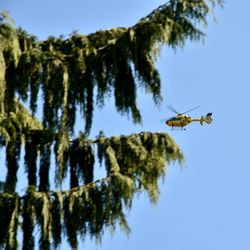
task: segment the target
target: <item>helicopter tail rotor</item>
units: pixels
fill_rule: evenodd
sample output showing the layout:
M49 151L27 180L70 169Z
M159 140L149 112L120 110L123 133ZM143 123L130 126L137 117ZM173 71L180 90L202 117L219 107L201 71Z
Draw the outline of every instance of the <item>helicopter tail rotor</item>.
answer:
M213 120L212 115L212 113L207 113L207 115L206 116L202 116L200 120L200 124L203 125L203 122L206 122L207 124L211 124Z

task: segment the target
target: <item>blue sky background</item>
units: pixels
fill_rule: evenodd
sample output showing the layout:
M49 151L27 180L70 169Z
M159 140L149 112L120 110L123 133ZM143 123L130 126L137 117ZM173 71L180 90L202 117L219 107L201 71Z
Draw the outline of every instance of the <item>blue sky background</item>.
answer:
M138 92L139 102L144 122L142 126L134 125L130 120L115 113L111 99L102 111L95 111L92 133L94 137L101 129L108 136L144 131L155 131L168 132L176 141L183 151L187 162L182 172L177 165L169 166L165 181L161 186L161 195L157 206L152 206L144 195L135 200L128 217L132 232L129 238L118 230L112 237L106 232L101 246L97 247L95 243L87 239L81 248L92 250L98 249L103 250L139 250L165 249L174 250L250 250L250 168L249 159L250 149L249 138L250 76L249 72L250 58L250 0L231 1L227 0L223 10L216 9L218 23L210 21L206 31L205 43L187 43L185 47L176 51L164 47L157 63L161 74L163 102L160 108L155 107L150 97L146 96L142 91ZM0 0L0 10L8 10L18 26L42 39L46 39L50 35L58 36L62 34L67 35L76 30L81 34L87 34L98 30L121 26L130 26L164 2L157 0L129 0L125 1L105 0L74 0L70 1L62 0L45 1L23 0ZM171 103L178 111L183 112L196 106L201 106L198 110L193 111L190 115L197 117L213 111L214 123L202 127L197 123L191 124L186 131L171 131L160 121L173 115L166 107ZM61 249L69 249L68 245L64 243Z

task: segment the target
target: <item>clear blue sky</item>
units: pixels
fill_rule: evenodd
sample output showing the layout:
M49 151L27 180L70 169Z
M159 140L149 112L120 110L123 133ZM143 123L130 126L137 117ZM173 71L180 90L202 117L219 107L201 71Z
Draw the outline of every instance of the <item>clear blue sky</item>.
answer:
M231 1L227 0L223 10L217 10L217 23L211 22L205 31L207 35L204 43L187 43L184 49L179 49L175 52L166 48L162 52L158 62L161 75L164 100L160 109L154 107L152 100L143 94L138 94L144 122L142 126L135 126L126 118L109 111L112 107L112 101L100 112L95 112L93 128L93 136L103 129L106 135L128 134L140 131L164 131L169 133L183 150L186 158L185 168L181 171L177 165L169 167L165 181L161 186L161 195L157 206L152 206L143 195L136 199L128 217L132 232L129 239L118 229L112 238L106 231L100 250L139 250L165 249L174 250L250 250L250 166L249 162L250 148L249 117L250 99L250 69L250 29L250 0ZM8 10L18 26L37 36L41 39L45 39L50 35L58 36L62 34L67 35L76 30L83 34L114 27L132 25L163 2L156 0L129 0L125 1L105 0L52 0L35 1L31 0L0 0L0 10ZM172 115L166 108L169 103L182 112L196 106L202 106L190 114L198 117L211 111L214 115L214 122L210 125L191 124L185 132L172 132L159 120ZM85 249L93 250L98 247L88 239L84 244ZM61 249L69 249L68 245L63 244Z

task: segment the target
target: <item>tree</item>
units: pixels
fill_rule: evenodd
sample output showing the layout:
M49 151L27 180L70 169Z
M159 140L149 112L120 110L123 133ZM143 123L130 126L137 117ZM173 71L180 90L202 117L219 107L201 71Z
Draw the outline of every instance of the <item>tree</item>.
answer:
M138 84L146 89L157 105L161 102L161 83L159 74L154 63L161 47L165 44L173 48L184 45L186 40L199 41L205 36L199 28L201 23L206 24L207 16L215 3L211 0L212 6L201 0L170 0L129 28L116 28L104 31L99 31L88 36L73 34L67 39L51 37L44 41L40 41L20 28L15 29L5 12L0 19L0 145L5 148L7 173L5 182L1 182L0 205L0 247L7 249L18 249L17 232L21 229L23 234L22 249L35 249L34 232L35 226L40 228L39 248L44 249L56 248L60 245L63 232L72 249L77 249L79 235L83 238L88 234L99 241L106 227L115 230L118 223L127 233L129 229L124 210L131 207L134 194L141 192L147 192L151 201L156 203L158 195L158 181L165 173L165 165L174 161L183 162L183 154L171 137L164 133L143 132L126 136L115 136L107 138L102 131L95 139L89 138L95 99L98 106L104 106L107 95L114 94L117 113L131 115L134 123L139 123L143 119L137 106L136 91ZM15 188L18 180L17 173L20 163L20 152L24 150L24 166L27 176L27 189L24 195L19 194ZM78 137L74 137L75 120L78 106L85 122L85 127ZM105 165L106 177L95 180L93 174L96 158ZM43 114L42 121L36 120L39 91L43 93ZM50 182L49 176L53 169L55 173L56 189ZM69 189L62 190L62 183L69 179ZM29 109L22 104L29 102ZM218 5L223 3L217 0Z

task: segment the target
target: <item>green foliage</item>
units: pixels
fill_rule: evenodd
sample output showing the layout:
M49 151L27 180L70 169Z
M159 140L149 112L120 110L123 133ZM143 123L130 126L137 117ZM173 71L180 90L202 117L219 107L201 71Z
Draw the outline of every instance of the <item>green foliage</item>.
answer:
M0 219L1 223L0 232L0 247L6 246L6 249L17 249L17 242L16 235L17 237L18 219L20 211L20 198L15 194L0 193Z
M33 233L35 225L39 225L40 231L40 249L49 249L52 241L54 246L58 247L61 242L62 233L66 232L69 243L74 250L78 246L78 234L84 239L88 234L99 242L106 227L114 231L118 223L125 232L129 233L129 229L124 212L125 208L131 208L133 197L135 193L146 191L151 201L156 202L158 195L158 180L165 175L166 164L177 160L181 163L184 159L180 150L173 140L165 133L143 133L126 136L106 138L102 134L96 141L89 141L82 135L71 142L65 156L66 165L70 168L70 181L71 189L67 191L49 191L48 175L50 162L48 158L51 146L46 140L39 140L42 136L34 133L26 138L25 159L28 176L29 188L24 196L19 197L15 194L0 193L2 214L6 216L0 217L0 222L4 224L1 228L4 232L0 242L4 247L9 242L16 245L17 221L22 219L23 241L23 249L34 249L34 237ZM107 174L105 178L93 182L93 172L94 162L93 143L98 145L98 157L100 162L104 160ZM41 151L40 180L38 191L36 185L37 161L39 149ZM45 176L41 171L47 171ZM7 146L12 147L11 142ZM15 190L11 187L10 192Z
M165 172L166 162L169 162L178 160L182 163L183 157L179 149L175 143L167 134L161 133L141 133L139 134L133 134L129 136L123 136L107 138L100 137L98 147L98 155L100 160L105 159L105 163L108 175L114 176L128 187L132 184L134 190L145 190L147 191L152 202L157 201L158 191L158 185L157 183L159 178L164 176ZM128 195L128 202L131 197ZM130 195L131 191L126 194Z
M173 162L183 163L183 155L174 141L165 133L143 132L126 136L114 136L107 139L102 132L94 141L88 138L95 106L103 107L107 97L113 93L117 112L132 115L133 122L138 123L142 120L136 97L138 87L143 87L152 97L155 104L161 103L161 83L159 74L155 66L155 61L162 46L166 45L175 49L179 46L184 46L186 40L201 40L204 35L200 28L202 24L206 24L206 19L211 9L204 0L170 0L139 21L136 25L128 28L116 28L87 35L73 34L66 39L51 37L41 42L21 29L15 29L6 11L0 15L0 146L6 148L6 162L7 172L6 179L0 190L0 249L18 249L17 235L18 229L23 231L22 249L35 249L34 230L38 227L40 231L39 242L39 249L59 248L64 235L73 249L77 249L79 238L85 239L86 234L100 242L106 227L113 232L118 225L128 234L130 230L126 218L125 211L131 208L134 194L146 191L151 202L156 202L159 194L158 180L165 176L167 165ZM22 195L16 193L17 173L20 163L21 150L24 150L24 166L27 176L28 187L26 193ZM85 122L84 133L80 133L78 137L73 138L76 113L80 109ZM106 173L103 179L95 180L94 173L96 158L105 166ZM43 114L41 123L35 117L37 109L39 91L43 96L42 110ZM61 190L62 182L69 181L69 190ZM29 101L29 111L20 103ZM52 184L50 177L53 170L55 178ZM210 4L214 5L216 1L210 0ZM54 190L55 185L60 190ZM223 2L218 0L219 5Z
M160 90L161 86L159 74L155 66L155 60L161 46L165 44L174 48L184 45L187 39L199 40L205 35L199 28L201 23L206 23L206 18L210 9L204 1L173 0L161 6L146 17L141 19L136 25L128 28L116 28L105 31L99 31L87 36L74 34L67 39L51 37L44 41L39 41L22 30L16 30L6 25L2 25L1 30L2 41L5 45L0 59L1 67L0 77L1 89L7 86L7 99L10 101L16 93L26 102L30 90L30 107L32 112L36 112L38 89L42 88L44 97L43 110L43 124L45 128L58 130L63 127L72 132L75 121L77 106L81 107L82 114L85 119L85 129L87 133L90 131L94 107L94 88L97 88L96 102L100 105L104 104L105 97L113 92L117 111L123 114L131 114L134 122L141 122L141 116L136 100L137 81L153 96L154 103L158 104L161 100ZM3 77L4 72L7 73L6 84ZM6 53L10 56L4 57Z

